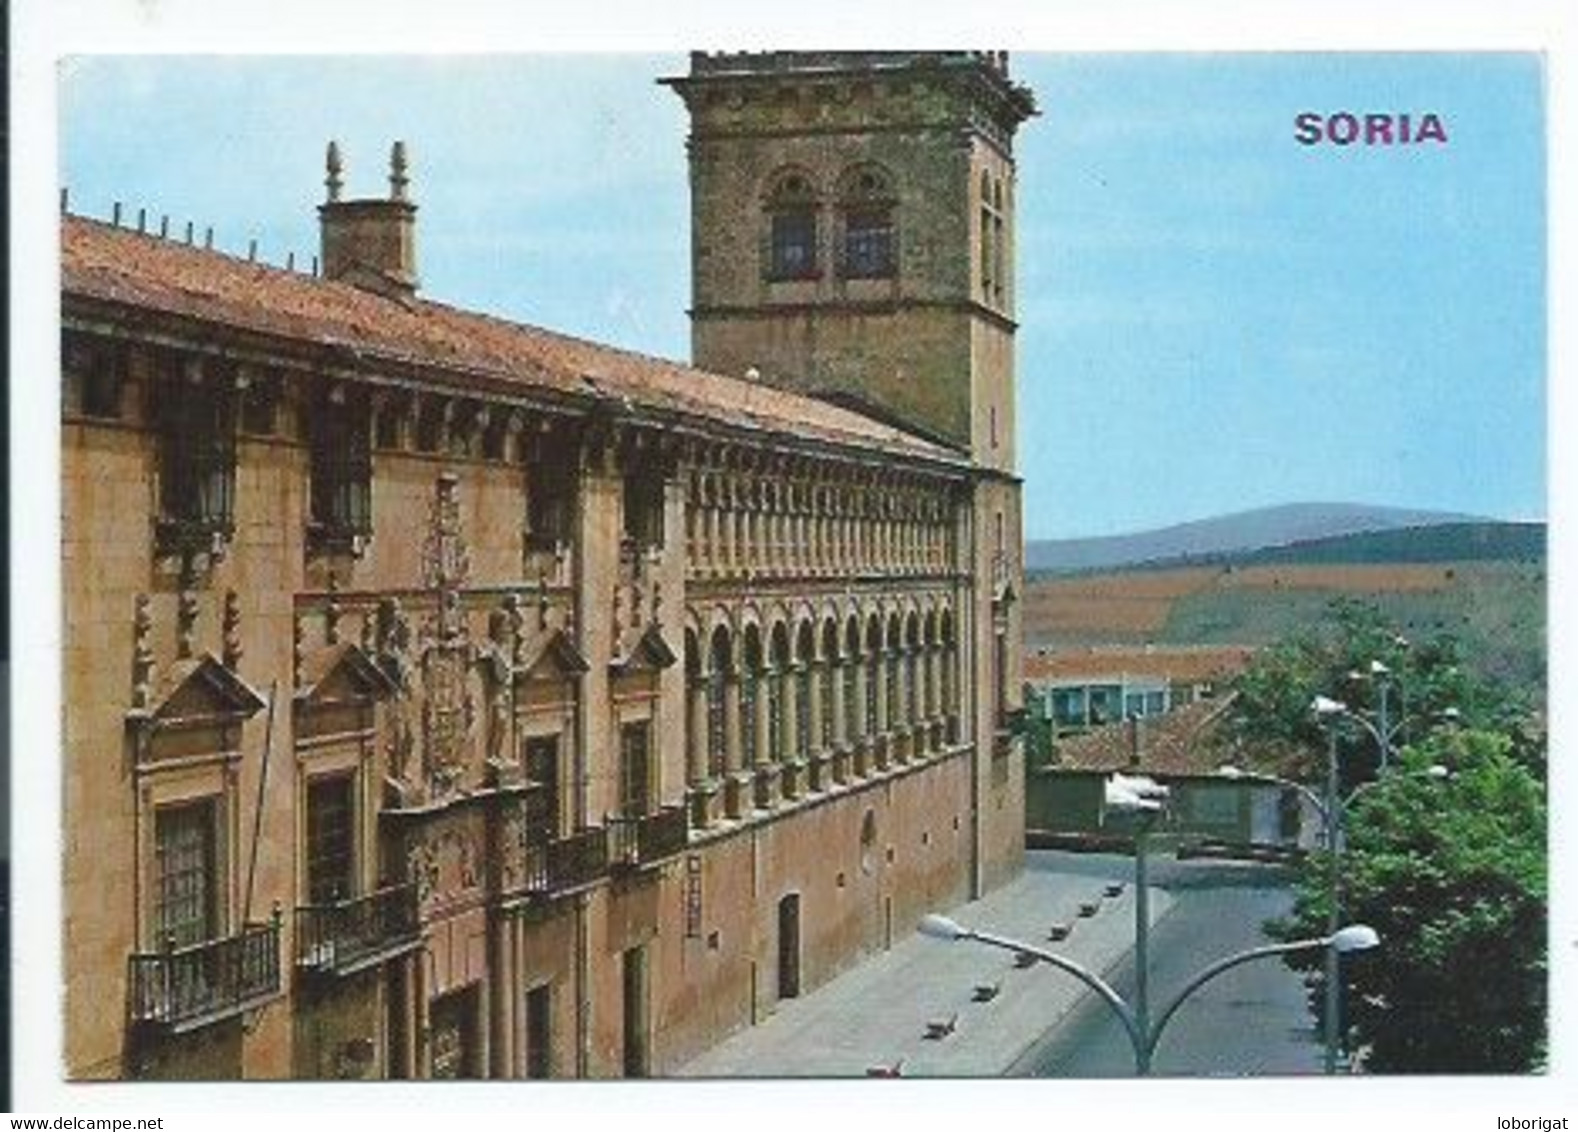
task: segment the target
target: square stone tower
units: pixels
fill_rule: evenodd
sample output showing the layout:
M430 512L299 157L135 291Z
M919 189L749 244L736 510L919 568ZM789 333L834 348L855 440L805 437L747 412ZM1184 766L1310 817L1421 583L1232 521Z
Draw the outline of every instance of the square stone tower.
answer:
M978 473L955 540L956 602L961 611L972 767L973 889L982 891L1017 871L1023 855L1022 762L1015 723L1022 716L1020 609L1023 573L1021 485L1015 471L1015 132L1037 110L1031 91L1010 79L1006 52L787 52L691 54L689 75L663 80L683 98L690 115L689 159L692 201L693 361L699 367L833 399L970 453Z
M808 52L692 54L689 76L666 80L683 98L692 119L689 150L692 199L693 360L699 367L845 400L970 450L980 465L1011 473L1014 467L1014 133L1036 111L1032 95L1009 78L1006 52Z

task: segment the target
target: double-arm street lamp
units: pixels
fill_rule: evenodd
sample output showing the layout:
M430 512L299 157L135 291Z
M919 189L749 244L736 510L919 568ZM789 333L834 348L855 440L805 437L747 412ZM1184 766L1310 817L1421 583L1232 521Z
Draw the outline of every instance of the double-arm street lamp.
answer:
M1212 963L1193 976L1152 1024L1149 1001L1149 931L1148 836L1152 822L1161 811L1170 791L1149 778L1112 773L1104 784L1104 810L1135 815L1135 991L1132 1005L1098 975L1070 959L1018 941L966 928L937 913L924 917L918 928L925 935L948 940L968 939L1036 957L1080 979L1117 1014L1133 1047L1137 1075L1148 1075L1156 1047L1165 1028L1185 1000L1206 983L1226 971L1249 961L1324 946L1329 956L1372 948L1379 944L1378 934L1363 924L1340 929L1332 922L1327 936L1259 947L1239 952ZM1328 1055L1327 1072L1333 1072L1334 1059Z
M1373 681L1377 689L1377 714L1374 722L1358 712L1344 706L1343 716L1360 726L1375 740L1379 757L1379 771L1384 774L1389 765L1394 737L1401 731L1406 722L1406 700L1402 706L1395 724L1389 719L1389 696L1395 682L1392 670L1379 660L1371 660L1366 669L1350 671L1347 678L1354 683ZM1407 647L1407 641L1399 636L1397 643L1402 647ZM1399 694L1404 690L1398 683Z
M1328 933L1335 936L1341 917L1341 856L1344 839L1343 827L1345 810L1361 793L1379 783L1379 778L1363 783L1344 799L1338 791L1337 723L1344 719L1356 721L1371 731L1381 745L1383 774L1385 770L1385 719L1384 698L1381 717L1383 730L1378 732L1368 721L1350 711L1346 704L1323 696L1316 696L1309 707L1327 733L1327 762L1324 794L1320 796L1301 783L1271 775L1249 775L1232 765L1219 768L1218 775L1234 779L1249 778L1297 790L1314 805L1321 817L1323 847L1327 854ZM1323 1011L1324 1065L1326 1074L1335 1073L1340 1051L1340 963L1338 950L1330 947L1325 954ZM1434 765L1413 773L1434 778L1446 778L1450 772L1443 765ZM1385 668L1374 661L1372 667Z
M918 929L925 935L951 941L968 940L1032 956L1074 976L1096 993L1118 1017L1133 1048L1136 1075L1150 1075L1155 1051L1165 1029L1185 1000L1214 978L1249 961L1320 947L1333 954L1359 951L1377 947L1380 938L1373 929L1363 924L1350 925L1327 936L1259 947L1238 952L1211 963L1193 976L1152 1023L1147 1016L1142 997L1132 1007L1107 980L1071 959L1016 940L965 927L944 916L932 914L923 918Z

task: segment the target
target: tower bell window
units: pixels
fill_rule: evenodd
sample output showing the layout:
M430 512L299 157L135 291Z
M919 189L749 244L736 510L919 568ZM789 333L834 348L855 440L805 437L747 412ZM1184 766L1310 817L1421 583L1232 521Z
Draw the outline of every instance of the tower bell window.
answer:
M893 196L888 178L881 171L863 167L844 177L840 193L840 210L842 222L842 242L839 269L844 278L890 278L897 270L897 236L893 213Z
M769 195L767 206L769 221L769 245L766 268L769 280L780 281L811 279L819 275L817 259L817 204L814 192L806 177L798 173L789 173L778 180Z

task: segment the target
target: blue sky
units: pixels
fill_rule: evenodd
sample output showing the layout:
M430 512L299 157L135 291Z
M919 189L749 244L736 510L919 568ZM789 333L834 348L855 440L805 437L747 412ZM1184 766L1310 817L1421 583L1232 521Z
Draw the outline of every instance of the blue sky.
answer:
M1014 55L1013 71L1034 88L1043 111L1019 136L1020 448L1029 538L1118 533L1255 506L1313 500L1373 502L1525 518L1545 515L1544 115L1541 64L1534 55ZM680 54L509 57L78 58L61 67L62 171L75 212L108 217L112 201L215 231L218 246L243 252L252 238L269 261L314 253L325 140L338 137L348 160L348 196L383 194L389 141L402 137L411 149L423 291L430 297L670 357L688 355L688 211L682 106L653 79L684 70ZM1302 111L1437 113L1450 138L1445 146L1305 147L1294 142L1294 116Z

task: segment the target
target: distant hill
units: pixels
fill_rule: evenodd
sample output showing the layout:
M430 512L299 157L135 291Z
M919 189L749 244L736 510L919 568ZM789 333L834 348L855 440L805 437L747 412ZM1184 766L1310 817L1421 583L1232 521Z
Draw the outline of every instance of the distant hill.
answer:
M1337 503L1301 503L1258 509L1121 536L1055 540L1031 540L1026 543L1026 567L1031 571L1066 572L1102 569L1151 562L1230 554L1359 533L1483 521L1479 517L1461 514Z
M1193 556L1169 564L1250 566L1286 564L1326 565L1331 564L1412 564L1499 561L1544 562L1547 546L1547 531L1545 523L1470 522L1447 522L1436 524L1366 532L1295 542L1285 545L1217 555Z
M1264 645L1325 621L1332 601L1340 597L1373 605L1409 638L1422 639L1446 633L1458 638L1476 670L1521 684L1542 694L1546 673L1546 523L1469 522L1439 524L1300 541L1284 546L1079 572L1042 573L1028 577L1023 604L1024 639L1027 647L1059 649L1095 645Z

